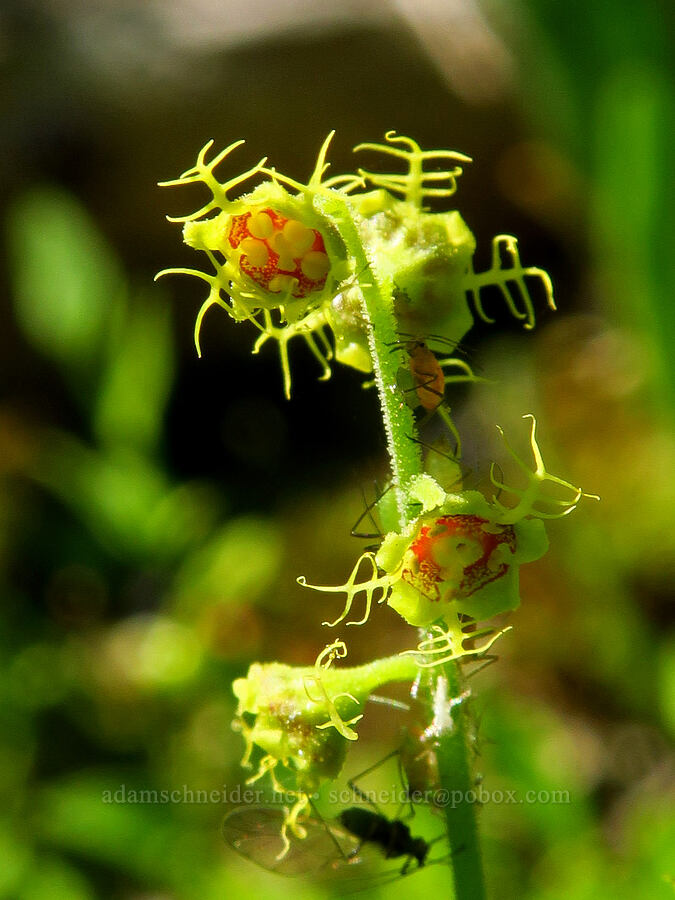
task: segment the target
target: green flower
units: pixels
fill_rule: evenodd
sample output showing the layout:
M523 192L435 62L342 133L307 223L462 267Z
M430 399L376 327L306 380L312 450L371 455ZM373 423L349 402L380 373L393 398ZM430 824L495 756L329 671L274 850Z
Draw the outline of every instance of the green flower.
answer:
M399 535L387 536L376 558L378 566L397 573L386 602L411 625L425 627L439 620L464 616L483 622L499 613L516 608L520 601L518 572L520 565L540 558L547 551L548 543L543 523L537 519L523 520L514 525L499 525L494 518L494 510L479 492L466 492L449 497L434 515L419 518L404 543Z
M475 639L493 632L491 628L475 631L473 626L519 606L519 566L542 557L549 545L542 519L561 517L575 509L582 497L596 497L547 472L536 438L536 421L532 418L530 441L535 469L531 470L506 443L508 452L526 477L525 488L510 487L495 478L493 465L491 479L504 495L513 495L517 502L511 507L494 497L491 502L476 490L446 493L428 473L412 479L407 501L421 510L404 530L387 532L378 551L363 553L346 583L337 587L310 585L301 577L299 583L323 592L347 594L345 606L336 620L323 623L333 627L347 618L357 597L363 595L366 605L362 619L347 621L347 625L364 624L369 617L373 602L386 603L413 626L432 629L434 637L424 639L414 653L432 657L431 664L485 651L491 643L476 646ZM550 496L544 487L551 483L568 496Z
M428 198L447 199L455 193L462 163L471 159L453 150L422 150L414 140L388 132L385 144L363 144L354 149L374 151L403 162L405 171L382 175L366 171L326 178L326 155L334 133L325 139L308 182L299 182L266 166L266 157L242 174L221 183L213 172L243 141L237 141L207 162L211 141L200 152L195 166L163 186L204 183L213 198L195 213L170 220L184 223L184 242L207 255L213 272L174 267L158 274L192 274L206 283L210 292L196 319L195 342L199 353L202 318L213 305L223 308L236 322L250 321L260 332L254 346L255 353L270 339L278 342L286 395L290 395L291 377L287 343L296 336L303 339L321 366L323 378L330 378L332 357L365 373L372 369L363 294L374 281L390 296L401 332L417 338L436 333L458 342L474 323L466 294L472 296L477 316L491 322L481 303L481 291L491 284L499 288L512 314L532 328L535 314L525 278L536 278L544 284L549 305L554 306L549 278L541 269L521 267L515 237L499 236L493 240L493 264L487 272L475 274L472 261L476 241L458 211L430 212L423 205ZM255 176L265 179L251 191L232 199L230 193ZM500 247L508 254L507 266L502 264ZM327 336L332 331L334 350Z
M249 765L252 748L257 746L265 755L263 764L253 780L282 764L291 778L293 788L306 793L313 793L323 780L335 778L340 771L346 752L347 742L358 739L353 726L360 720L364 703L373 691L389 681L412 681L416 673L414 666L397 656L376 660L366 665L355 667L331 667L333 660L346 656L345 643L338 641L326 647L319 656L314 666L294 667L278 663L252 664L246 677L238 679L233 683L233 690L238 700L237 727L241 728L247 744L244 763Z

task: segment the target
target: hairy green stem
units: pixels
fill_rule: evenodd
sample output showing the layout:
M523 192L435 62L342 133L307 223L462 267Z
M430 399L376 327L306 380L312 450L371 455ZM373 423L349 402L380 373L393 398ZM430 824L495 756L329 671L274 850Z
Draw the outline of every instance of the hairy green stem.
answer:
M485 900L484 878L476 811L474 784L469 759L471 748L469 743L472 725L466 701L462 699L461 674L458 663L451 662L443 665L443 674L437 678L435 686L435 704L442 702L449 711L448 720L440 731L437 752L440 783L448 799L444 809L449 840L452 851L452 862L456 897L460 900Z
M399 367L406 365L405 350L401 348L396 326L391 284L381 279L366 253L354 224L354 214L329 201L331 215L351 256L364 268L360 280L374 374L381 404L401 528L408 524L414 514L408 501L410 480L423 471L413 414L403 399L396 382ZM435 687L431 694L429 714L438 732L438 759L440 782L450 801L445 808L456 900L484 900L485 894L482 860L474 804L468 802L474 785L471 773L468 738L470 727L466 704L461 698L461 671L455 660L436 667Z
M381 405L399 517L399 526L403 527L411 517L408 499L410 480L423 471L419 445L414 440L416 433L413 412L405 402L397 385L396 378L399 369L407 364L406 354L396 327L391 283L381 278L368 256L354 223L356 213L347 207L347 201L333 196L317 198L325 212L334 222L359 274L359 284L364 300L363 314L366 321L374 377Z

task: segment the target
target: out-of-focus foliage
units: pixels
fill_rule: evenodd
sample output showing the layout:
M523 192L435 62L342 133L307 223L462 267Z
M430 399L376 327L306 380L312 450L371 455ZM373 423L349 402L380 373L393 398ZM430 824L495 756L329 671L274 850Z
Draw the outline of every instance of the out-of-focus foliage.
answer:
M184 284L151 286L154 271L179 262L155 182L186 166L200 140L250 138L252 161L273 148L283 169L304 178L324 133L337 126L336 152L392 128L419 135L426 146L456 146L472 154L481 177L467 173L457 198L487 260L490 234L509 230L553 274L559 306L526 341L504 324L475 331L467 341L486 381L453 407L465 439L469 487L482 487L491 457L505 464L493 425L513 426L528 411L537 415L543 452L551 467L603 496L568 522L552 523L550 554L522 572L523 606L509 619L515 630L500 640L500 660L470 681L480 708L476 762L485 791L515 791L519 803L488 801L480 813L493 896L520 900L672 898L675 872L675 637L673 633L674 505L672 240L675 208L666 201L665 170L673 110L664 4L528 2L489 9L493 26L473 46L477 54L500 39L511 62L511 94L488 66L494 90L471 93L443 81L402 28L374 15L367 30L348 25L349 13L329 31L262 35L257 45L171 44L179 5L154 21L146 6L12 4L0 13L12 82L0 159L7 259L6 325L0 334L4 388L0 406L0 859L0 899L44 900L325 896L342 888L275 877L238 859L218 837L226 793L242 785L241 736L232 732L232 682L256 659L310 664L327 639L318 623L339 613L294 585L300 572L316 583L342 583L355 554L349 528L363 510L358 487L382 475L374 400L348 372L317 386L311 361L294 371L295 398L285 405L274 356L248 357L252 333L209 316L200 366L192 360L191 324L200 296ZM397 746L400 719L375 706L346 766L352 776ZM367 627L350 636L350 661L395 652L409 642L387 609L378 608ZM366 894L391 898L446 893L446 872L439 866ZM178 802L130 802L131 791L177 791ZM524 802L527 791L569 791L568 802ZM374 773L367 788L386 787L396 775ZM435 826L418 815L413 823L431 838ZM485 176L493 180L495 203L485 205ZM210 802L198 802L197 791L217 792ZM333 171L351 167L346 152Z

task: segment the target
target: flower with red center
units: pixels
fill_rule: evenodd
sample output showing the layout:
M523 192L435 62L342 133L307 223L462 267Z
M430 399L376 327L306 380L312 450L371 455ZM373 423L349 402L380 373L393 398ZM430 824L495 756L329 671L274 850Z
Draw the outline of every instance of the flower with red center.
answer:
M368 618L374 602L386 603L412 625L424 628L443 621L455 629L468 618L481 622L519 606L519 566L543 556L548 544L542 520L529 516L513 523L500 521L501 513L476 490L447 495L430 475L421 475L411 483L409 497L422 506L422 514L401 531L387 532L376 554L366 551L357 562L347 582L339 586L308 585L304 577L297 579L301 584L326 593L345 593L347 598L342 612L335 620L323 623L334 627L347 618L357 597L363 596L366 606L361 619L347 620L347 625L363 624Z
M239 266L242 272L250 278L260 287L272 293L289 292L294 298L301 298L324 287L330 267L330 263L321 233L315 229L308 227L298 220L285 216L271 208L261 208L255 211L232 216L227 235L227 239L232 249L239 251Z
M546 551L547 543L542 522L536 519L524 519L513 524L498 522L493 508L479 492L468 491L455 495L447 494L445 500L433 513L421 517L408 532L387 536L377 556L377 564L390 574L391 590L386 602L411 625L426 627L439 620L456 621L458 616L483 621L519 605L519 565L538 558Z

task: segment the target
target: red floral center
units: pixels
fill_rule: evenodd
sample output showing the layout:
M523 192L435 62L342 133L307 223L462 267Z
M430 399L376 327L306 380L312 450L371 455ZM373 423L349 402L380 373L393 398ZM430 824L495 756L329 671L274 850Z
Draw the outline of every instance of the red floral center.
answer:
M289 292L293 297L300 298L314 291L320 290L325 284L330 265L323 238L319 231L308 227L298 220L289 218L270 208L265 208L232 217L228 237L231 248L239 250L239 265L242 271L261 287L272 293Z
M509 567L500 553L499 558L494 557L496 548L503 544L514 554L516 545L515 534L512 526L500 526L474 515L457 515L442 517L427 525L422 525L418 535L409 547L402 578L420 590L428 599L448 602L454 599L469 597L487 584L500 578L506 573Z

